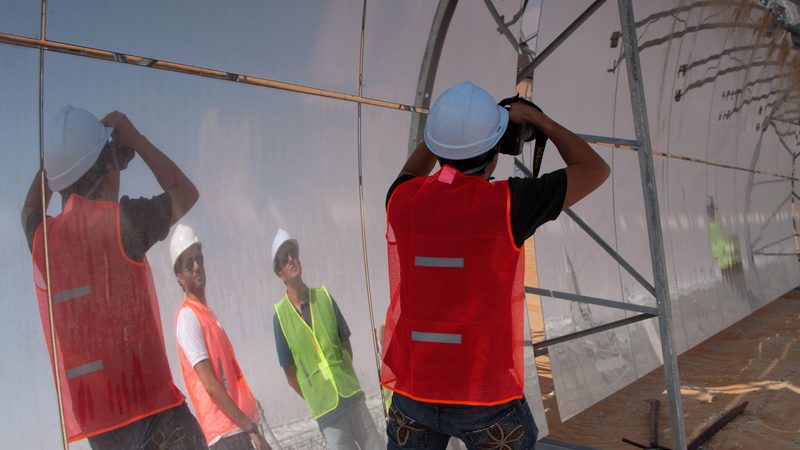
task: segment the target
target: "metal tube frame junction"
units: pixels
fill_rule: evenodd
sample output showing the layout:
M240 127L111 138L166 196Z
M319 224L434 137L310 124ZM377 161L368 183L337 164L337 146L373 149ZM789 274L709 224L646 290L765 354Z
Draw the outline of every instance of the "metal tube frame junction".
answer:
M651 145L633 9L631 0L618 0L620 23L636 136L635 140L584 135L587 141L636 150L639 160L654 281L652 285L575 213L569 209L565 211L577 224L651 294L656 298L656 308L526 286L525 292L574 301L639 312L633 316L586 330L532 344L535 356L545 353L547 347L651 318L658 318L672 433L672 445L674 449L687 449L687 444L681 399L677 355L672 338L670 299L660 215L653 163L653 153ZM518 73L518 81L533 75L534 68L541 64L556 48L602 5L603 1L596 1L573 22L527 67ZM532 175L526 166L517 159L514 165L528 176Z

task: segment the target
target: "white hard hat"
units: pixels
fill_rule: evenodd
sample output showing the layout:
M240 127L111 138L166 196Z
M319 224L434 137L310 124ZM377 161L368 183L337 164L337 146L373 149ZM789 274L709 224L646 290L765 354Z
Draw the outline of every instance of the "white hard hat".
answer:
M494 99L488 92L469 81L462 81L441 94L433 104L425 127L424 138L427 147L438 157L453 160L463 160L478 156L488 151L495 146L504 133L508 124L508 111L496 103Z
M50 125L45 143L45 167L47 174L49 188L54 191L60 191L70 186L77 181L93 166L114 129L104 126L90 111L65 105L56 115Z
M273 265L275 267L275 260L278 251L283 244L287 242L291 242L295 245L299 247L299 245L296 240L291 238L287 231L279 228L273 240L271 250Z
M170 243L170 256L173 269L175 268L175 264L182 253L194 244L202 244L192 228L186 225L178 224L173 233Z

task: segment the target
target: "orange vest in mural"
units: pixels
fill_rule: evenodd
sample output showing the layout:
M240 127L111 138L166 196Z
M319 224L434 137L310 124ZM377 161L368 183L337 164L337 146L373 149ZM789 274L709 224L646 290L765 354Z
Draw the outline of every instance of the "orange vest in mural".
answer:
M515 245L510 225L510 197L507 181L492 182L473 176L465 176L448 165L429 177L417 177L396 187L387 207L387 235L391 302L386 317L381 382L387 388L414 399L427 402L480 405L494 405L523 397L524 296L523 287L524 264L523 251Z
M180 405L185 399L173 382L164 347L157 297L148 263L134 261L125 254L121 240L119 222L119 204L115 202L89 200L73 194L67 201L61 214L53 218L47 217L49 262L54 325L58 352L58 375L60 379L68 438L71 442L118 428L155 413ZM51 358L53 353L48 313L43 229L41 225L35 234L32 251L36 291L43 328Z
M188 307L193 311L201 327L206 347L217 378L233 401L251 421L257 421L257 407L256 402L238 364L230 341L211 310L193 297L189 296L184 301L181 308ZM229 419L208 394L195 370L191 365L179 344L178 351L181 368L188 393L207 441L211 442L220 436L240 428Z

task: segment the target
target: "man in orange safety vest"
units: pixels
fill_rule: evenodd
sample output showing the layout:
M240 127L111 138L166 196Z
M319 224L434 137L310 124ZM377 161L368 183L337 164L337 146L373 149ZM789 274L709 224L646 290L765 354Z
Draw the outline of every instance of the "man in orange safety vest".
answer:
M178 312L176 322L176 333L180 366L189 395L211 450L268 450L271 449L258 428L258 410L256 401L244 377L227 334L208 305L205 291L206 277L201 243L191 227L178 223L170 242L170 255L175 275L186 296Z
M394 391L387 424L388 448L445 449L451 435L463 440L469 448L533 448L538 432L523 394L524 296L524 242L540 226L598 187L610 175L608 165L582 140L526 102L512 102L509 108L498 105L488 92L466 80L448 89L434 102L425 127L424 140L410 156L387 194L387 237L391 299L386 318L381 375L382 386ZM567 167L536 178L489 181L501 153L516 154L519 150L517 134L532 127L554 142ZM438 158L442 169L428 177Z

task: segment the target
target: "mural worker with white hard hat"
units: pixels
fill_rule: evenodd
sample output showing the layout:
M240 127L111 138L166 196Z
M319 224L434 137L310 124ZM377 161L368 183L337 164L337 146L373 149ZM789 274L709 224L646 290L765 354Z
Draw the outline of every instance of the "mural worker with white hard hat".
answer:
M469 449L485 448L532 449L539 433L523 394L524 296L524 242L537 228L597 188L609 175L609 167L584 141L542 113L535 105L517 98L507 99L499 106L488 92L466 80L448 89L434 102L425 128L424 141L411 154L387 195L387 235L391 300L386 319L381 384L394 392L387 426L388 448L445 449L451 436L463 440ZM520 141L541 133L555 144L567 167L536 178L511 178L506 181L490 181L500 153L516 155L521 151ZM428 177L438 158L442 169Z
M43 328L52 359L46 268L48 263L58 366L67 436L70 443L87 437L93 449L143 449L148 448L207 449L201 429L173 382L165 351L157 297L146 253L154 244L167 236L170 228L196 203L199 195L194 185L173 162L142 135L124 114L113 111L100 121L88 111L67 105L57 113L49 128L45 143L46 190L42 193L38 174L28 192L22 212L22 223L33 257L34 280ZM145 162L164 192L152 198L119 198L121 173L136 154ZM54 190L61 193L63 210L57 216L45 218L48 236L46 262L42 211L46 209Z
M176 332L179 360L187 391L198 417L199 422L211 450L268 450L271 449L258 428L258 411L256 401L245 379L227 334L208 305L205 292L206 276L201 242L191 227L178 223L170 241L170 257L175 275L186 296L177 314L176 323Z
M273 323L278 358L289 384L306 403L317 422L330 450L371 450L381 448L383 444L365 402L365 398L353 367L349 328L336 303L325 287L309 288L303 281L298 242L290 237L286 231L279 229L272 243L273 270L286 286L286 293L276 305Z

